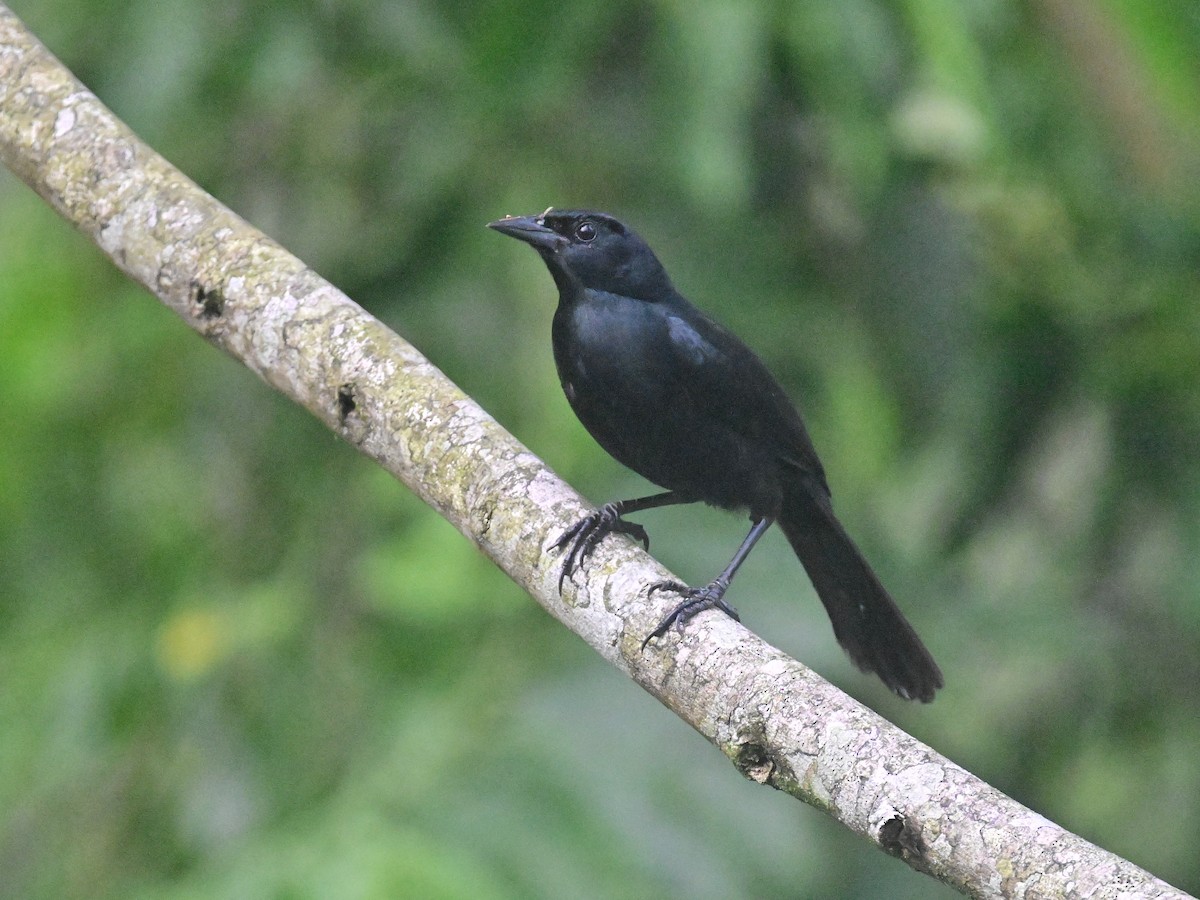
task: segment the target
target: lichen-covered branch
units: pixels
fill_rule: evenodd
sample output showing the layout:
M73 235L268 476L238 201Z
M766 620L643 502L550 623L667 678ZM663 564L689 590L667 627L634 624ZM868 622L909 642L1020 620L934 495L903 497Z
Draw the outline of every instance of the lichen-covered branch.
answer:
M581 499L416 350L277 245L199 189L125 127L0 4L0 159L112 258L115 264L172 308L189 326L242 362L401 480L450 521L544 607L721 749L745 776L818 806L886 850L967 893L991 897L1186 897L1137 867L1082 840L1007 798L857 703L723 615L701 615L681 636L642 654L639 643L672 601L669 596L646 598L645 585L670 575L624 538L607 540L561 598L557 590L557 561L548 544L585 509Z

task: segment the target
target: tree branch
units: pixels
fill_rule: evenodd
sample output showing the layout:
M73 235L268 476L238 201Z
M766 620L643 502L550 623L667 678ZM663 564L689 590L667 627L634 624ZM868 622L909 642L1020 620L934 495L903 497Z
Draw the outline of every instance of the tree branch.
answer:
M608 539L596 552L582 582L557 595L557 558L546 549L563 529L586 511L580 498L412 347L273 242L209 196L134 136L0 4L0 160L198 333L242 362L402 481L449 520L546 609L718 747L743 775L817 806L885 850L966 893L982 897L1186 897L1160 880L1033 813L918 742L725 616L703 615L661 650L640 653L640 638L655 625L671 599L648 600L645 586L670 575L627 540Z

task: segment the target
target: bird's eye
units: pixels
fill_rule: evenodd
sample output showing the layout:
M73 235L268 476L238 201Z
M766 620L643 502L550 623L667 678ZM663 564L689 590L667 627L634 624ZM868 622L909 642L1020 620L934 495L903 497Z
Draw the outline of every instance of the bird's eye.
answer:
M595 226L591 222L585 221L576 227L575 234L578 239L583 242L590 242L595 239L597 234Z

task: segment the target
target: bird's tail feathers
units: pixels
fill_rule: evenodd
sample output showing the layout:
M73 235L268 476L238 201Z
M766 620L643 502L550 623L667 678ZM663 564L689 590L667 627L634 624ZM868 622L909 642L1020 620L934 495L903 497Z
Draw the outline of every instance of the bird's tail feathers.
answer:
M837 640L860 669L877 674L888 687L903 698L930 702L943 683L941 672L932 657L835 516L826 498L819 500L805 489L797 489L786 497L779 524L809 576L831 620Z

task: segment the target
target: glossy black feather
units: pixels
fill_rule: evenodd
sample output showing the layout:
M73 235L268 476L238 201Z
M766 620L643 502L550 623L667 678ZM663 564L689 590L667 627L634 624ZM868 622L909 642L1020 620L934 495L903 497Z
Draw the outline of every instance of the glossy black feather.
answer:
M824 471L798 413L774 377L745 344L678 294L655 254L635 232L607 214L584 210L548 211L544 215L500 220L490 226L533 245L544 260L560 292L552 328L554 357L561 383L570 405L589 432L614 458L672 494L618 503L580 523L559 542L570 550L563 567L565 578L611 530L645 535L620 519L621 512L680 502L702 501L722 508L747 510L754 521L778 521L805 568L832 621L836 637L857 665L876 674L899 695L928 702L943 682L938 667L834 515ZM757 529L718 579L700 590L668 585L689 597L650 636L655 637L704 608L717 607L733 614L721 597L758 535Z

